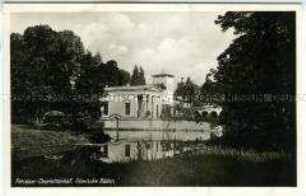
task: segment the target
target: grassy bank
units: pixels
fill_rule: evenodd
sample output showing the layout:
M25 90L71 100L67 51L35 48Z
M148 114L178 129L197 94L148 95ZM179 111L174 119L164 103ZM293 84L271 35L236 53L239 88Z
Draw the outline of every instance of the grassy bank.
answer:
M44 155L55 154L65 151L69 150L74 144L81 144L88 143L87 139L82 136L77 136L73 135L67 131L51 131L33 128L27 126L17 125L13 125L11 134L12 142L12 151L14 159L22 159L40 156Z
M295 186L295 174L294 163L285 159L270 159L259 161L248 160L234 155L228 155L224 156L219 154L203 154L201 155L191 155L172 159L158 160L154 162L139 162L129 163L123 167L126 174L121 177L119 183L124 185L149 186Z
M208 154L186 155L170 158L151 161L139 160L133 161L126 163L113 163L109 164L96 161L90 160L86 154L86 150L66 152L65 158L58 160L50 160L35 158L14 162L13 179L21 178L22 179L55 179L70 178L75 179L79 178L86 179L98 179L103 178L113 180L114 184L69 184L65 186L163 186L296 186L296 177L295 162L283 157L279 157L264 159L257 161L240 157L238 154L228 154L225 156L221 154ZM44 185L34 184L33 186L46 186ZM57 186L58 184L52 184L48 186ZM16 186L22 186L17 184L12 184Z

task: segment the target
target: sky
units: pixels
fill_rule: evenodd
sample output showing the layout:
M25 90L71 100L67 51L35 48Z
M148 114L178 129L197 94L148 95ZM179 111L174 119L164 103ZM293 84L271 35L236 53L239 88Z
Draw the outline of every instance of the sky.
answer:
M103 62L114 60L118 63L119 68L132 72L135 65L141 66L144 70L146 75L147 83L151 81L151 75L161 73L166 73L174 75L177 81L189 77L196 83L200 85L205 81L205 77L211 68L217 68L217 58L229 45L234 37L232 31L222 32L220 27L214 23L218 15L224 13L208 12L178 12L174 13L160 12L115 12L93 13L88 12L76 13L47 13L15 13L11 15L11 32L23 33L27 27L42 24L47 24L54 30L58 31L67 30L72 30L76 35L80 36L86 50L91 51L94 55L97 51L101 54Z

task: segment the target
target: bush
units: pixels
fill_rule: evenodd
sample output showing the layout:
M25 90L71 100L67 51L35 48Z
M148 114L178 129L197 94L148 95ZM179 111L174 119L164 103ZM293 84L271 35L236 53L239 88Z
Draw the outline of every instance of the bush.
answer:
M43 119L43 123L47 123L49 126L54 127L59 127L63 126L64 123L66 118L65 114L63 112L55 110L51 110L53 111L49 111L44 114Z

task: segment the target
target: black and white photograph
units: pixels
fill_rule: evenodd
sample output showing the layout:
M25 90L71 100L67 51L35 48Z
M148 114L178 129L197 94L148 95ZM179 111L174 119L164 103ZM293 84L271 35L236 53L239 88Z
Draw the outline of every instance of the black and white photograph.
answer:
M297 187L297 109L296 105L297 55L297 12L293 10L218 10L204 11L193 9L186 11L147 10L127 11L60 11L13 12L9 14L10 74L10 178L12 187L180 187Z

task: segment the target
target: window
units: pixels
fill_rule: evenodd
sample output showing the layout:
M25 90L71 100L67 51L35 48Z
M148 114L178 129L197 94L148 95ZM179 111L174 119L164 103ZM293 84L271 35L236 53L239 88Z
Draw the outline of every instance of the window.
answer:
M126 115L130 115L130 109L131 111L130 105L131 107L130 103L125 103L125 113Z
M126 157L130 157L130 145L125 145L125 155Z
M108 102L105 102L103 105L103 113L104 115L108 115Z

